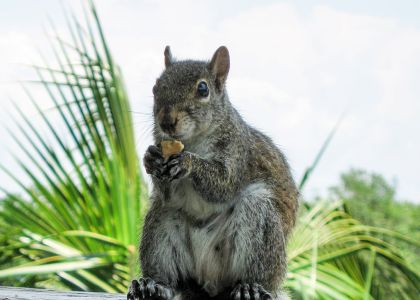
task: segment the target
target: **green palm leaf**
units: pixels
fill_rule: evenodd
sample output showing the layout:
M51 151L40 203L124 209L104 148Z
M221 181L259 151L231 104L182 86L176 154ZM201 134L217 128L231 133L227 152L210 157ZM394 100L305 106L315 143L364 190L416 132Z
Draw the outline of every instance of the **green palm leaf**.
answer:
M288 247L289 263L289 275L286 284L296 299L382 299L386 295L383 290L375 291L374 286L378 286L380 280L381 268L391 268L398 277L400 282L405 288L399 295L408 299L419 294L420 275L418 271L404 260L398 249L379 238L385 234L389 237L400 238L399 234L363 225L349 216L342 207L341 203L319 202L302 214ZM418 242L404 238L407 242L418 245ZM365 262L366 254L368 258Z
M60 38L54 38L51 42L57 63L56 67L50 67L45 59L45 67L36 67L39 78L39 83L43 85L51 100L61 124L53 123L47 112L41 110L27 88L24 88L53 140L49 144L30 119L17 108L21 120L15 120L21 135L11 134L26 157L17 160L31 184L24 184L20 178L15 178L12 172L3 168L21 187L22 195L14 195L5 191L8 197L1 204L0 216L4 225L0 230L3 237L7 235L7 248L15 255L1 265L0 278L15 276L25 281L35 275L55 274L60 282L70 288L75 288L116 292L125 290L130 279L139 273L136 250L139 234L139 226L142 222L146 207L145 196L145 186L141 178L135 146L134 132L129 103L119 69L114 63L105 41L95 7L90 3L90 14L93 18L86 17L87 32L76 20L67 18L72 42L66 42ZM70 57L78 56L81 66L76 67ZM8 235L12 227L16 229L12 237Z

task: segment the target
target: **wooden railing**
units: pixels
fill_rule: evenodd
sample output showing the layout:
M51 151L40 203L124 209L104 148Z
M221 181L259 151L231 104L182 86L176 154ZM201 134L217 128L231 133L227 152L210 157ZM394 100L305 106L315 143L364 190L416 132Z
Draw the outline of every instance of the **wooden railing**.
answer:
M119 294L98 293L92 292L75 292L71 291L67 292L62 292L50 290L42 289L23 288L5 287L0 287L0 300L27 300L31 299L36 300L76 300L80 299L85 300L103 300L101 299L110 300L125 300L127 295Z

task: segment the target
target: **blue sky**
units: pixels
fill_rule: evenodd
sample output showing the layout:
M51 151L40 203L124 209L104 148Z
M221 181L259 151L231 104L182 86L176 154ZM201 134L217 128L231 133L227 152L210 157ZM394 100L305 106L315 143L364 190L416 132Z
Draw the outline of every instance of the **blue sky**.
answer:
M296 179L300 178L313 159L321 144L343 111L347 109L347 115L330 147L304 192L305 196L325 195L328 187L336 183L340 173L354 167L379 172L397 185L399 198L420 202L419 154L420 150L420 83L420 1L224 1L158 1L100 0L97 5L113 54L123 69L134 111L149 113L152 103L151 86L163 67L163 48L170 43L174 56L181 58L210 58L216 48L225 43L231 52L231 70L228 80L228 88L231 100L247 121L271 136L288 157ZM3 123L11 124L7 112L11 111L11 105L6 99L10 97L31 116L36 117L19 87L12 80L31 78L32 73L18 64L38 61L37 48L48 55L49 47L44 37L43 26L47 27L46 16L51 16L60 32L65 32L59 0L17 0L4 3L0 12L0 94L1 100L0 117ZM0 127L0 162L20 175L7 149L13 153L15 149L5 129ZM143 153L152 138L144 134L151 120L134 114L139 155ZM34 92L43 108L51 107L42 91L34 87ZM78 16L80 12L80 1L61 1L67 6L72 6ZM4 174L0 174L0 181L14 190L14 186Z

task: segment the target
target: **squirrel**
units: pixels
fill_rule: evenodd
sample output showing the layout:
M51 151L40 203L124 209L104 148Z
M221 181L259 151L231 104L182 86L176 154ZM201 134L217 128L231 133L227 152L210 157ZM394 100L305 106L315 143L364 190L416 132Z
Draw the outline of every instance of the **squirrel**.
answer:
M161 299L165 300L232 299L236 300L281 299L286 296L281 287L287 270L286 243L296 220L299 194L284 155L267 136L247 124L230 102L226 89L226 81L230 66L229 50L224 46L219 47L210 61L175 60L168 45L164 52L165 68L153 87L154 103L154 144L148 147L143 160L146 172L152 176L151 206L145 218L139 251L143 278L132 281L126 299ZM185 145L184 151L171 156L167 161L163 158L160 143L165 140L179 140Z

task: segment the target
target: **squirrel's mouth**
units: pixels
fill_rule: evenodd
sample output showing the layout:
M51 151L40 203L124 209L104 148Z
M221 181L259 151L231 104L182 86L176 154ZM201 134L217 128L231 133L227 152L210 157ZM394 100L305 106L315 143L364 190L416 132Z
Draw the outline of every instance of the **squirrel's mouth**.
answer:
M197 132L196 130L197 128L195 124L191 121L184 122L183 120L178 121L180 122L176 122L175 126L164 126L163 127L161 123L158 123L158 128L161 136L165 139L173 139L182 141L184 140L188 140L194 136L195 136Z
M184 135L179 133L172 132L168 132L163 130L161 130L162 136L165 139L171 139L180 140L182 139Z
M184 135L179 134L171 134L169 135L172 139L181 140L183 136Z

